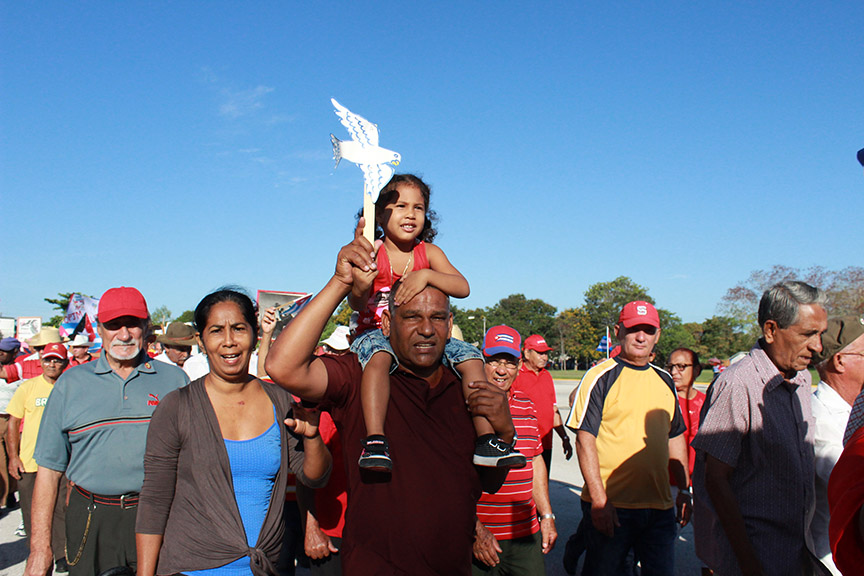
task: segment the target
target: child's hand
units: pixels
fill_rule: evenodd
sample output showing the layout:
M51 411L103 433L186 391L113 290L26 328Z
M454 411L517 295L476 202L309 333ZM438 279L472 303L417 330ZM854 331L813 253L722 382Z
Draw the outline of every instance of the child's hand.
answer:
M374 281L378 274L378 270L376 269L364 270L356 267L352 269L353 280L352 293L359 298L366 298L369 294Z
M399 306L409 301L420 292L428 286L428 278L427 274L428 270L424 269L422 270L412 271L403 276L401 283L394 297L394 305Z

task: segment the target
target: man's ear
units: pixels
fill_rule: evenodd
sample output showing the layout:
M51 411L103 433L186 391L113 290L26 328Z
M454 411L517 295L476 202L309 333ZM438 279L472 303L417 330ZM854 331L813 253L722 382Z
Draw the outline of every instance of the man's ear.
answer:
M619 324L615 324L614 327L614 333L616 337L616 338L620 343L619 331L620 333L620 328L621 328Z
M391 318L389 308L385 308L382 312L381 323L381 331L384 336L389 338L390 334L391 322Z
M771 344L773 343L776 337L776 334L779 328L775 320L767 320L764 324L762 328L763 336L766 343Z
M838 373L845 373L845 363L843 359L843 354L837 353L830 359L830 362L833 366L834 371Z

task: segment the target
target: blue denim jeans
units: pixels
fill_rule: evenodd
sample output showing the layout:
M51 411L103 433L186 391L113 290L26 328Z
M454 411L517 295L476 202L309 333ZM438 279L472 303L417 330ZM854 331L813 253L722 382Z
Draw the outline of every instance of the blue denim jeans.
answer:
M615 508L621 526L615 528L614 536L610 538L598 532L591 521L591 503L581 502L587 541L585 564L582 572L583 576L632 576L632 564L626 560L631 549L635 552L635 557L641 564L641 576L674 576L674 548L677 531L674 507L668 510Z
M376 352L383 351L388 353L392 359L390 372L395 371L399 364L388 338L383 336L381 329L368 330L355 339L351 346L350 350L357 354L361 367L365 369L367 363ZM452 338L447 341L444 352L444 364L458 372L455 367L459 363L472 359L483 359L482 353L475 347L457 339Z

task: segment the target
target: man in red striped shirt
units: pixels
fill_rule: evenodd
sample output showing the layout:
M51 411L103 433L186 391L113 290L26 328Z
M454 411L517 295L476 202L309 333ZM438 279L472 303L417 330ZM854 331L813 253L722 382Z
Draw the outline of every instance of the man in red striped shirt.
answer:
M516 447L529 461L524 468L510 470L503 485L495 494L483 493L478 503L472 571L473 575L545 575L544 557L553 547L557 538L557 532L549 498L547 477L535 406L528 397L512 388L517 376L521 351L521 336L513 329L504 325L491 328L485 336L484 347L487 380L508 394L509 406L517 436Z

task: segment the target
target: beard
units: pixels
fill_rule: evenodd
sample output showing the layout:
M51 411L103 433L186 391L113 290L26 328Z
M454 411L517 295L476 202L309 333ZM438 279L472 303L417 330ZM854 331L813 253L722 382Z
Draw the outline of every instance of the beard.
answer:
M107 350L107 353L116 360L124 361L131 360L137 357L141 350L141 339L131 338L128 340L122 340L118 338L114 338ZM127 353L116 352L114 349L115 346L123 346L130 349Z

